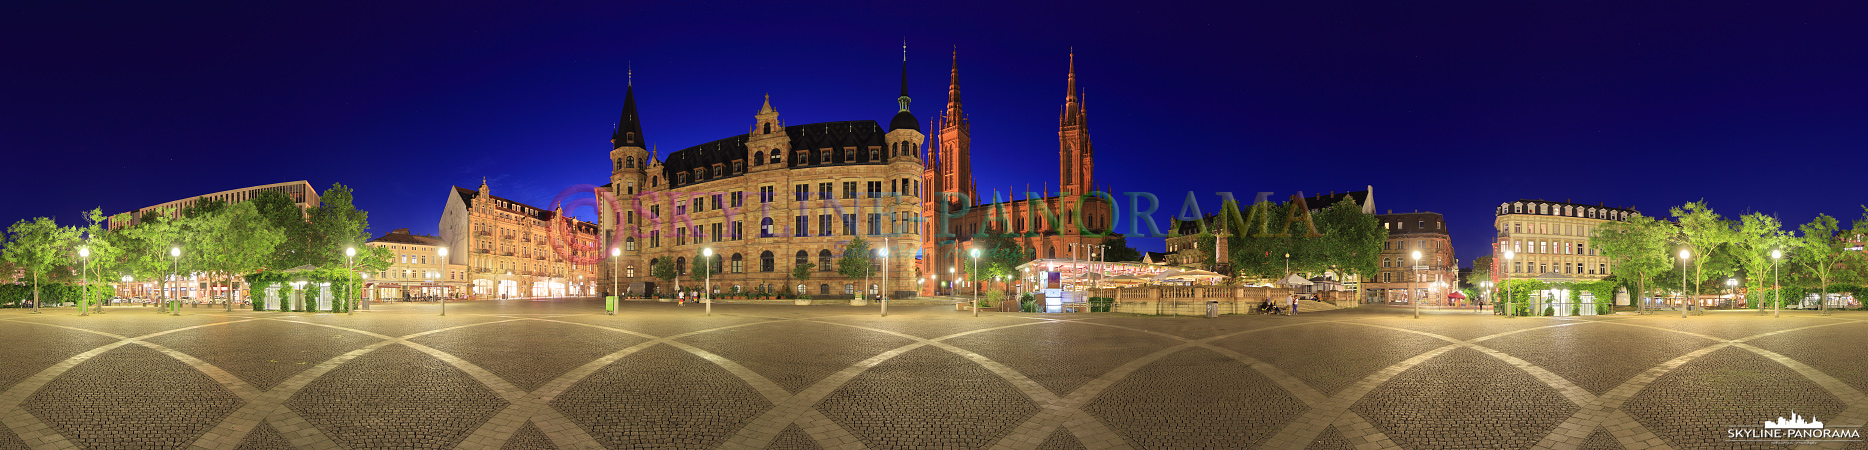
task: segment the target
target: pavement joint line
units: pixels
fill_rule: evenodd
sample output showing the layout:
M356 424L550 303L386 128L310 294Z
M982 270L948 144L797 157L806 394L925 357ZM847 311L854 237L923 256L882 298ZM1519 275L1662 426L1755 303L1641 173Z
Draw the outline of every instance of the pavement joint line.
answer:
M20 320L16 318L8 318L9 321L49 326L96 334L114 338L118 340L75 355L42 370L34 375L15 384L0 392L0 423L4 423L16 436L31 432L38 435L43 447L70 448L76 445L48 425L24 410L22 404L32 394L67 371L99 355L132 343L148 346L157 345L143 342L143 340L186 330L245 322L257 319L248 319L217 322L167 330L131 337L101 331L63 325ZM243 403L248 400L242 396Z

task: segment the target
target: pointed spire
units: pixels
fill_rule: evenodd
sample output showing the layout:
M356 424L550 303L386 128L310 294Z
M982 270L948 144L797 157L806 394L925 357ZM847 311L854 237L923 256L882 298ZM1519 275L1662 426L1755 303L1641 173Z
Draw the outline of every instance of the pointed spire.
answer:
M900 97L904 99L909 98L908 90L906 58L906 43L904 38L902 49L903 50L902 65L902 79L900 93ZM906 105L905 101L902 110L907 111Z
M612 136L613 149L627 146L642 147L645 140L643 134L633 93L632 77L633 73L631 68L630 73L631 80L626 92L623 109Z
M1066 125L1079 125L1081 117L1081 107L1079 100L1074 69L1074 48L1072 48L1069 57L1069 62L1067 76L1067 89L1066 102L1064 108L1064 116L1063 120Z
M954 51L953 62L950 78L950 85L947 112L947 121L951 123L958 123L964 120L962 112L960 91L958 87L957 66L957 44Z
M765 114L769 113L774 112L770 104L769 93L764 95L764 103L761 108L759 112L761 114Z

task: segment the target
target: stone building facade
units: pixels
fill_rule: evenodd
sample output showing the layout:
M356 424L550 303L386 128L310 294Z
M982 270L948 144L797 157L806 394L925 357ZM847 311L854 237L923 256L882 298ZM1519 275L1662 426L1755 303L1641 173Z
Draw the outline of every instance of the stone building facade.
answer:
M606 276L614 276L619 290L638 282L662 283L656 290L668 293L673 286L651 276L654 265L670 259L680 274L674 284L688 289L699 286L688 274L699 270L703 249L713 250L711 280L716 292L796 292L832 297L888 291L891 296L911 296L915 289L914 251L920 247L921 147L924 137L908 107L905 58L902 90L897 99L898 109L886 130L872 119L793 125L783 122L768 96L753 117L746 133L690 147L662 156L646 147L632 87L627 91L622 116L611 138L611 181L603 188L616 202L603 205L602 235L620 256L602 260ZM881 271L886 263L888 278L848 279L835 271L847 245L858 236L868 242L873 270ZM793 277L794 267L811 263L808 280ZM890 249L885 258L875 251L885 246ZM611 290L607 277L600 290Z
M364 295L371 300L394 300L424 296L445 296L468 293L467 284L468 269L466 265L449 264L438 253L444 241L436 236L412 234L409 229L402 227L366 242L366 246L388 248L393 254L389 268L369 274L364 284Z
M111 230L121 229L140 223L144 214L154 212L172 218L179 218L182 210L194 205L200 199L216 200L231 204L247 201L266 191L275 191L284 194L302 210L319 207L320 203L320 196L313 186L304 180L255 186L218 192L176 200L110 216L106 226Z
M1424 305L1437 305L1448 304L1448 294L1458 290L1458 264L1446 222L1441 214L1432 212L1377 214L1377 219L1389 234L1379 255L1379 272L1370 280L1363 284L1364 295L1370 301L1400 304L1408 304L1418 299L1425 301ZM1413 259L1413 254L1418 251L1422 257L1417 261Z
M1537 200L1521 200L1500 204L1495 210L1496 239L1493 245L1493 282L1514 278L1532 278L1552 282L1599 281L1611 274L1613 260L1590 246L1589 239L1602 224L1612 221L1623 221L1638 213L1635 209ZM1507 249L1513 252L1513 258L1505 258Z
M484 180L477 190L451 186L439 225L441 244L449 249L447 263L466 267L467 294L475 298L515 298L595 295L592 287L597 280L594 261L600 253L597 225L565 216L561 209L548 210L491 195L489 185Z
M923 241L921 247L920 271L927 275L920 291L925 295L945 293L964 280L959 266L967 263L967 250L982 230L996 232L1014 231L1020 245L1037 252L1037 258L1091 259L1115 234L1108 188L1096 184L1094 173L1094 150L1088 129L1087 113L1076 80L1072 53L1067 72L1067 89L1058 129L1059 180L1054 194L1049 186L1039 188L1037 196L1028 191L1032 188L1008 187L983 199L971 171L970 121L964 113L958 81L957 54L951 73L948 102L938 123L938 139L929 144L926 170L919 175L929 192L921 212Z

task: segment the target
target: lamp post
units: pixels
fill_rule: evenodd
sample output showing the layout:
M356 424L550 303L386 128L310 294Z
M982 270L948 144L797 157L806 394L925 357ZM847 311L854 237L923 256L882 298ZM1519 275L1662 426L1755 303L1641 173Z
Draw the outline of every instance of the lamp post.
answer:
M1515 318L1515 310L1512 303L1515 298L1515 287L1508 284L1508 293L1506 301L1504 305L1506 310L1506 318ZM1507 267L1515 270L1515 266L1511 266L1512 262L1515 258L1515 252L1510 250L1506 250L1504 255L1507 260ZM1510 276L1508 271L1507 282Z
M346 277L346 283L347 287L346 292L347 301L346 308L348 315L354 315L354 311L356 307L355 284L351 277ZM354 258L356 251L354 247L347 247L345 251L347 262L347 273L354 276Z
M1411 255L1413 263L1411 270L1413 276L1410 280L1410 300L1413 305L1413 317L1418 320L1420 316L1419 311L1421 299L1417 297L1414 286L1419 280L1418 272L1419 266L1419 261L1422 256L1420 250L1414 250Z
M700 262L703 267L704 277L703 303L706 309L705 315L711 316L711 284L710 280L711 270L711 258L713 254L713 250L709 247L702 250L703 257Z
M125 274L121 281L123 285L127 285L133 283L133 276ZM134 286L130 287L133 295Z
M1736 290L1737 280L1734 278L1728 278L1727 282L1728 290L1732 296L1736 297Z
M1681 310L1682 314L1682 318L1687 318L1687 309L1691 306L1686 297L1686 265L1690 256L1690 251L1682 249L1679 254L1679 259L1681 263L1682 277L1682 305Z
M88 293L88 261L89 251L88 247L80 247L78 251L80 257L83 262L81 276L84 286L79 304L81 313L80 316L88 316L89 308L88 302L90 301Z
M174 289L173 284L179 276L179 257L181 253L179 247L172 247L170 252L173 261L172 268L172 275L170 281L171 289ZM172 316L179 316L179 300L171 298L164 298L169 302ZM179 297L178 293L171 293L165 290L165 297L172 295Z
M880 316L886 317L887 313L887 276L889 250L887 238L885 236L885 245L878 251L883 260L880 281L882 286L879 299L880 307Z
M978 262L981 251L977 248L972 248L969 253L973 260L973 278L972 282L974 289L973 308L973 317L979 317L979 303L978 272Z
M620 307L620 296L618 286L619 281L618 268L620 260L620 248L613 247L610 253L612 260L612 291L610 291L611 296L616 296L618 300L618 308L612 308L609 312L610 315L616 315L617 311Z
M1484 291L1484 295L1481 300L1481 304L1485 300L1491 300L1496 303L1495 297L1492 293L1492 289L1493 283L1488 280L1486 281L1481 281L1480 284Z
M357 273L358 276L362 283L367 285L367 273ZM358 289L359 294L366 293L360 289ZM365 308L367 310L368 303L364 304ZM360 295L360 298L367 297Z
M437 249L438 254L443 261L446 261L449 251L448 247L442 246ZM440 297L440 316L446 316L445 312L447 296L444 295Z
M1778 285L1778 265L1782 255L1781 250L1773 249L1771 255L1773 262L1773 278L1774 310L1774 318L1781 317L1781 291Z

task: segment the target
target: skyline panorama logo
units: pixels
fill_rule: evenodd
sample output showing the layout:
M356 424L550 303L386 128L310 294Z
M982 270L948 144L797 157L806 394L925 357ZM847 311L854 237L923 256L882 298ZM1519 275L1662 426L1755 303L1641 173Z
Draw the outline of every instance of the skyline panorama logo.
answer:
M1794 445L1813 444L1823 442L1861 442L1861 426L1844 426L1828 427L1814 416L1806 418L1793 411L1788 418L1780 416L1773 420L1765 420L1761 426L1733 426L1726 428L1726 442L1763 442L1782 445Z

